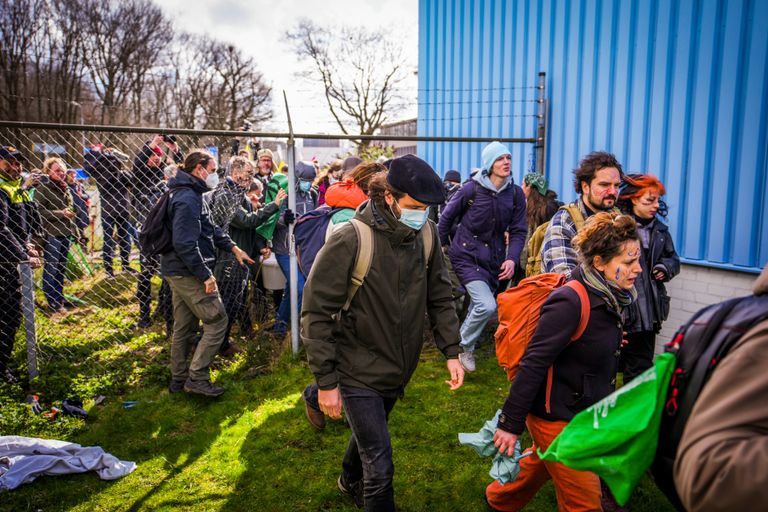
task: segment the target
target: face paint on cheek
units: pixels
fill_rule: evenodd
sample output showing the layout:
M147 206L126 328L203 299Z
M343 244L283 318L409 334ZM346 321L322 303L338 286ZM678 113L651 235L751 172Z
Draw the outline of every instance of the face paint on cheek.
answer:
M621 276L621 266L618 266L616 270L615 279L617 281L619 281Z

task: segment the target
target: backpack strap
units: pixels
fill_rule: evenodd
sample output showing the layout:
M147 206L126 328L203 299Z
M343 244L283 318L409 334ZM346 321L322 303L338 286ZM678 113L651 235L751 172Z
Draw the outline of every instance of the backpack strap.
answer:
M463 217L472 206L476 200L477 190L477 185L473 180L469 180L462 186L471 186L471 191L469 196L467 200L463 203L461 211L456 223L460 223Z
M354 267L352 273L351 281L347 290L347 298L346 302L342 308L342 311L348 311L352 300L360 287L363 283L372 263L374 241L372 227L359 220L354 218L349 221L354 228L357 236L358 244Z
M583 334L589 322L590 316L590 303L586 287L581 282L574 280L566 282L565 286L567 286L576 292L579 298L581 307L580 316L580 320L576 330L571 338L571 342L580 338Z
M585 219L579 207L578 202L574 202L560 207L568 212L575 224L576 230L578 232L582 229L585 223Z
M431 259L432 254L434 245L434 223L428 220L425 224L423 228L419 232L419 236L422 240L423 244L423 253L425 261L427 268L429 267L429 262Z

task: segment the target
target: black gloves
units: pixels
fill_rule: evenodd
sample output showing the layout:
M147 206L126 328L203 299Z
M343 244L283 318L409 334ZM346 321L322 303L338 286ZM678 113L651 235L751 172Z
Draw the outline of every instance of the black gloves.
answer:
M296 219L294 212L290 209L286 209L283 214L284 216L284 221L286 225L290 225L294 223Z

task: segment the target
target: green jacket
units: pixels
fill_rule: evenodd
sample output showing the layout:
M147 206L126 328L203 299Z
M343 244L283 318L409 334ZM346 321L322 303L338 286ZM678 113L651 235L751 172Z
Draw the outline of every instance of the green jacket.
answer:
M62 189L51 180L39 186L36 190L34 200L38 205L45 233L49 235L62 237L77 236L78 231L74 219L69 219L65 217L62 211L68 209L74 212L75 210L72 198L68 187Z
M433 228L434 248L429 265L425 265L422 243L415 231L396 221L388 208L378 207L370 200L362 205L355 217L373 227L374 235L374 251L370 270L346 312L338 316L347 298L347 289L355 262L358 241L354 228L349 222L332 234L318 254L304 289L301 317L301 336L307 352L310 367L321 389L332 389L339 383L346 386L367 388L386 396L401 396L419 361L427 312L438 347L448 359L457 358L460 351L459 323L453 306L451 285L439 246L437 230Z

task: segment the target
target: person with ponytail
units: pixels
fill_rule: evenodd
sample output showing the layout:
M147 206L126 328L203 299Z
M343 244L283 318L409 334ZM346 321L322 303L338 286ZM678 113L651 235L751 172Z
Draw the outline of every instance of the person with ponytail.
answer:
M624 328L627 333L627 344L622 348L619 365L619 371L623 371L623 378L625 383L652 366L655 349L655 339L669 313L670 300L664 285L680 272L680 262L667 226L662 220L667 214L667 206L661 198L665 193L665 188L662 182L654 176L645 174L631 174L624 177L617 205L622 212L633 216L638 225L638 233L641 244L641 263L643 270L635 286L639 299L626 311Z
M612 212L602 212L592 215L572 241L580 263L570 274L575 286L563 286L554 290L543 305L538 326L524 354L499 418L493 441L501 453L512 456L519 437L527 425L533 441L530 455L520 460L520 474L515 481L502 485L495 481L486 488L486 497L493 510L507 511L520 510L531 500L541 486L551 478L555 486L559 510L601 510L601 490L599 478L593 473L573 470L558 463L544 462L538 457L536 449L544 451L575 415L610 394L614 389L617 364L616 355L622 340L622 313L635 299L634 285L642 271L636 223L631 216ZM570 340L579 327L582 306L577 287L584 289L589 301L589 319L580 338Z
M167 214L172 234L173 251L161 255L162 274L172 290L174 323L171 347L171 370L172 378L169 388L170 393L184 392L210 397L220 396L225 389L211 383L209 368L224 339L228 322L227 314L219 293L213 272L216 259L216 249L231 251L240 265L255 263L247 254L234 244L228 235L212 222L210 208L203 198L203 193L216 188L219 180L216 160L208 151L196 150L187 155L181 170L167 183L170 191ZM200 321L203 325L203 336L197 342L197 331Z

